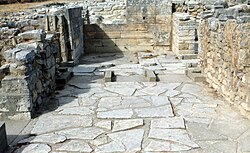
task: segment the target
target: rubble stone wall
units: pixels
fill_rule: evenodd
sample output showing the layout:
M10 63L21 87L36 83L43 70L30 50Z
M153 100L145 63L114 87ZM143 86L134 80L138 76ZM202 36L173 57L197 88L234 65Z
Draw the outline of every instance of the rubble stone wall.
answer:
M5 18L7 19L1 18L0 21L0 63L4 60L2 54L3 56L4 51L5 51L14 47L15 47L16 44L13 38L19 34L19 33L31 30L42 29L44 29L45 25L43 18L38 18L34 19L34 17L27 17L24 19L16 18L16 20L13 16L13 18Z
M0 118L18 119L30 119L35 111L39 105L48 101L50 94L54 92L56 86L55 82L56 78L56 56L58 52L59 44L54 35L48 35L42 30L35 30L22 33L17 36L29 41L18 44L15 48L8 50L4 52L4 57L6 61L1 68L2 72L5 72L5 77L1 80L0 99Z
M30 119L42 103L46 103L56 87L56 79L57 65L66 62L77 64L78 61L84 50L82 7L67 7L59 5L53 6L29 10L28 11L9 15L4 18L0 18L0 27L1 37L0 41L1 57L0 80L1 84L0 91L0 118L18 119Z
M250 42L250 37L249 33L250 29L250 7L246 5L241 5L243 6L238 6L227 9L222 9L216 10L211 14L215 14L211 17L205 15L200 24L199 28L199 32L200 50L199 49L202 70L206 76L208 83L229 101L243 110L250 110Z

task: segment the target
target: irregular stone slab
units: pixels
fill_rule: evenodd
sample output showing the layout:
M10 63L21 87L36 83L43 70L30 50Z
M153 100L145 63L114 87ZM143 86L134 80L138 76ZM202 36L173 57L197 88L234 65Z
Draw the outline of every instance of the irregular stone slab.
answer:
M206 117L214 117L214 119L217 115L216 110L216 108L212 106L212 108L210 105L204 104L194 104L193 107L192 112L193 110L193 116Z
M93 140L97 137L105 132L105 131L102 130L98 128L94 127L90 127L88 128L78 128L68 129L56 132L56 134L63 135L67 137L67 139L71 139L88 140Z
M187 146L175 143L172 143L170 146L172 152L178 152L183 151L187 151L192 149L192 147Z
M138 95L144 95L142 93L146 94L147 95L158 96L163 93L167 91L168 90L167 87L163 87L158 85L157 86L151 87L147 87L142 89L137 92L141 93Z
M142 88L142 85L138 84L139 83L127 82L112 82L110 83L111 82L105 84L106 87L103 89L110 91L114 93L118 93L119 95L128 96L132 96L134 93L136 89L138 89Z
M203 102L195 97L191 97L193 98L185 98L183 102L187 103L198 104L202 104Z
M97 102L97 98L90 97L86 96L83 96L79 95L78 98L78 102L80 105L81 106L92 106Z
M121 104L122 98L120 97L104 97L100 99L99 102L98 107L101 108L99 107L104 108L111 108L111 109L115 107L116 106L120 106Z
M167 118L155 119L151 120L151 129L159 128L162 129L185 129L184 119L180 117L176 117L172 118Z
M136 113L138 117L151 117L149 118L154 117L173 117L174 115L172 109L170 105L168 105L164 106L151 108L139 108L134 110Z
M236 149L240 148L237 142L233 141L228 141L228 140L226 141L220 141L216 143L211 142L212 146L218 150L219 150L219 152L234 153L239 152L241 152ZM249 152L250 150L250 149L249 149L246 150L244 151L243 149L242 152ZM249 141L244 142L247 143L248 143L247 147L249 148Z
M171 105L171 104L167 97L165 96L145 96L141 97L143 98L150 102L151 103L155 106L170 105Z
M149 144L144 150L146 151L159 152L166 152L171 151L170 147L170 143L166 141L164 142L152 140Z
M97 112L97 118L109 119L114 118L114 119L125 118L132 118L133 114L133 113L132 109L122 109L120 110L116 110L101 112Z
M144 133L144 130L142 129L135 129L137 130L132 130L120 132L108 134L109 137L116 142L123 144L125 146L126 152L136 152L141 150L142 141Z
M23 146L21 148L14 152L19 153L49 153L51 150L50 146L49 146L45 144L31 144Z
M18 143L22 144L23 143L40 143L55 144L63 142L67 139L65 136L51 133L50 134L38 135L39 136L30 137L26 139L19 141Z
M161 86L165 86L168 90L174 90L182 84L180 83L162 83L158 82L160 83L156 83Z
M155 82L144 82L140 83L144 85L142 86L149 87L153 87L157 85L157 83Z
M182 92L175 90L171 90L167 91L164 95L170 97L174 97L180 94Z
M243 119L241 120L233 120L235 121L229 120L214 120L211 124L211 126L210 126L212 130L216 131L221 134L229 137L235 140L236 139L240 136L246 131L250 128L250 123L248 119Z
M197 97L191 94L185 93L180 93L182 94L178 95L178 97L183 98L197 98Z
M68 108L62 109L59 113L59 114L68 115L81 115L85 116L86 115L90 115L94 114L94 111L89 108L85 107L71 107L73 108Z
M212 118L207 117L209 118L195 117L185 117L185 120L189 122L198 123L206 124L209 125L211 123L212 119Z
M49 115L44 115L40 116L34 127L31 132L33 134L38 134L47 133L49 132L61 130L66 128L77 127L85 127L92 126L92 120L90 117L84 116L71 116L59 115L55 115L47 114Z
M96 67L94 67L83 65L79 65L73 68L73 73L91 73L95 71L96 69Z
M194 148L198 148L199 146L189 138L189 136L186 130L180 129L150 129L149 136L149 138L159 139L163 140L172 141L178 143Z
M194 84L185 84L182 89L181 91L185 93L189 93L195 95L200 95L202 90L202 87L200 85Z
M94 92L94 97L99 98L105 97L109 97L120 96L119 94L110 92L111 91L102 90L104 91L98 92L94 91L93 94Z
M108 143L109 141L108 136L104 135L100 135L102 136L99 136L93 140L89 142L91 144L95 146L100 146Z
M237 141L224 140L222 141L198 141L198 142L204 153L223 153L221 152L230 153L234 153L238 152L242 153L244 152L241 152L239 148L240 148L237 142Z
M190 117L192 114L192 109L193 105L189 103L182 103L177 106L176 107L177 111L175 111L177 114L183 117Z
M97 148L95 150L96 153L115 153L124 152L126 151L124 145L118 142L114 141L110 142L110 143L100 146Z
M62 144L60 147L56 148L57 151L75 152L84 152L88 153L92 152L92 149L86 142L77 140L71 140L67 142Z
M171 103L175 106L179 105L183 100L183 98L170 98Z
M121 101L122 105L122 108L135 108L146 107L150 107L151 105L149 101L147 101L144 99L140 97L122 97L122 103Z
M101 128L109 130L111 130L112 122L109 120L102 120L104 121L100 121L95 124L95 126Z
M119 131L126 130L136 127L144 125L143 124L143 119L132 119L128 120L118 120L114 121L114 125L112 131L113 132Z
M216 130L212 130L207 128L207 124L197 123L195 123L187 122L187 128L190 134L192 135L193 139L201 141L216 141L225 140L228 138L222 135L218 134ZM224 126L223 129L225 128Z
M239 144L240 151L245 152L250 152L250 144L249 146L250 138L250 128L249 130L245 132L242 136L240 136L238 140Z

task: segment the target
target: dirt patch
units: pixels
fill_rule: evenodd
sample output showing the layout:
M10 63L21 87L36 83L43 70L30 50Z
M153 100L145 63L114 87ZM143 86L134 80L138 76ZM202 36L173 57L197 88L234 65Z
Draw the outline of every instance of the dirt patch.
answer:
M18 12L22 11L26 9L36 7L42 5L49 4L57 2L63 3L61 2L70 2L72 1L62 0L45 0L47 1L39 2L32 2L20 3L20 2L12 4L8 4L0 5L0 16L5 13Z

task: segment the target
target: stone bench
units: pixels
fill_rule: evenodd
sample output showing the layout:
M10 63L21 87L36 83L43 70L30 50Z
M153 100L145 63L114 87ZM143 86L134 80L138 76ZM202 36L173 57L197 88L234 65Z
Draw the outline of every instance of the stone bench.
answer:
M5 124L6 123L1 123L0 121L0 151L1 153L4 152L4 151L7 147L8 146L6 133Z

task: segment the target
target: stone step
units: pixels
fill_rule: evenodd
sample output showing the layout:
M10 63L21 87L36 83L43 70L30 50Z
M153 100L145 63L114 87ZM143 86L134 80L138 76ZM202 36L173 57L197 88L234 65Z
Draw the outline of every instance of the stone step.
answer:
M197 59L198 57L198 55L196 54L181 54L177 57L179 57L179 59L184 59L182 60L189 59Z
M157 81L156 76L154 72L155 71L149 70L146 71L146 76L149 82L156 82Z
M104 77L104 81L107 82L112 82L112 78L114 74L114 72L112 71L105 71Z
M196 71L194 68L189 68L191 69L186 69L186 75L195 82L202 82L206 81L206 80L205 76L201 73Z
M4 150L8 147L7 138L6 134L5 123L1 123L0 121L0 151L1 153L5 151Z
M57 85L64 85L73 77L73 73L71 72L65 72L63 73L62 74L58 79L57 77L56 81Z

